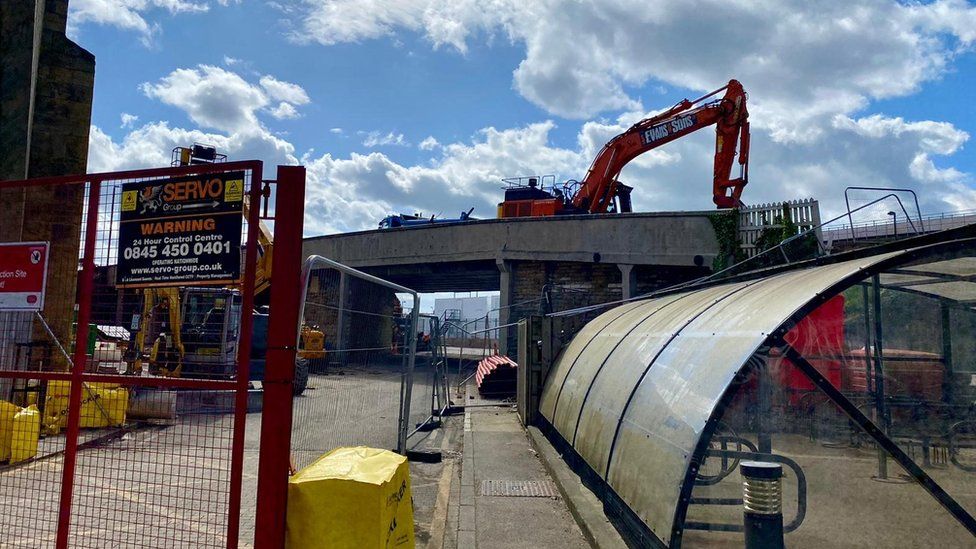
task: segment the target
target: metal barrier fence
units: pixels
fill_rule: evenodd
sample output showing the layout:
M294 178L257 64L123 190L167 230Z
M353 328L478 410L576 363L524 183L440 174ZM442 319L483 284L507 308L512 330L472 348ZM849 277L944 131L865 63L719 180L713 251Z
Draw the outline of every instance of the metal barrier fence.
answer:
M414 390L417 348L428 344L421 334L418 338L419 296L414 291L318 256L307 258L303 271L304 292L302 320L324 336L324 351L307 362L307 389L294 400L291 439L293 467L301 468L333 449L343 446L368 446L405 452L412 414L426 398L426 389ZM400 298L408 298L412 305L411 314L405 314ZM311 342L301 336L298 348L306 349ZM420 377L422 386L428 377L423 373ZM300 384L302 375L296 375L296 385Z
M422 438L422 434L430 431L440 426L440 418L447 413L451 406L449 360L446 334L448 327L441 323L439 317L427 314L420 314L424 334L422 338L424 343L418 356L417 368L414 373L414 385L412 402L410 406L406 450L413 450Z
M276 320L254 311L256 296L266 285L256 285L256 273L271 264L260 221L272 194L262 183L262 162L250 161L0 183L0 199L44 195L50 198L51 210L27 212L19 236L0 226L0 240L49 240L46 300L37 312L0 312L0 435L14 421L11 440L17 453L0 443L0 547L104 547L108 546L237 547L241 534L243 453L251 367L263 369L266 343L252 342L252 330L266 342L263 330L275 331ZM285 268L274 278L280 284L296 284ZM164 270L171 286L162 287L152 282ZM213 215L191 215L194 211L213 211ZM179 272L191 283L177 282ZM229 282L222 276L236 270Z
M574 333L586 322L597 316L601 305L596 294L583 288L553 284L548 284L543 287L540 297L516 302L490 310L485 316L461 323L446 317L441 324L442 332L446 334L443 355L451 364L452 396L459 397L463 392L463 388L475 376L479 363L485 358L499 353L499 343L506 338L505 331L516 326L526 313L534 315L560 315L562 311L581 309L580 313L561 317L559 321L561 330L568 333ZM491 319L490 313L506 311L511 322L501 325L497 319ZM509 351L514 355L515 347L510 347ZM591 311L590 306L598 306Z

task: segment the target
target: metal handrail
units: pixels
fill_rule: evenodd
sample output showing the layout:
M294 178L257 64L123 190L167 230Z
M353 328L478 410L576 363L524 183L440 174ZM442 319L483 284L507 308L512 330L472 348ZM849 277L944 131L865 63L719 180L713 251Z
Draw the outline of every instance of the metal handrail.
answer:
M910 224L917 234L924 231L924 226L918 201L917 195L914 190L905 188L866 187L858 186L850 186L845 189L845 202L847 209L849 222L851 226L851 234L852 240L857 240L853 230L853 223L852 212L850 208L849 191L854 190L863 190L882 191L892 193L884 197L894 196ZM901 201L900 197L892 194L895 192L906 192L912 195L915 203L918 216L919 228L915 227L910 216Z
M962 211L922 214L921 219L925 221L960 218L963 217L976 217L976 210L960 210ZM856 223L852 226L855 228L877 226L890 224L889 221L874 220ZM832 231L849 230L851 225L845 224L838 227L830 229Z
M965 211L931 214L923 214L922 219L926 222L926 231L945 230L945 223L951 223L955 221L966 221L960 225L976 222L976 210L965 210ZM890 227L896 224L886 220L873 220L855 224L852 226L845 224L835 227L824 229L824 241L829 242L848 237L846 233L855 230L877 229ZM868 236L862 234L861 238Z

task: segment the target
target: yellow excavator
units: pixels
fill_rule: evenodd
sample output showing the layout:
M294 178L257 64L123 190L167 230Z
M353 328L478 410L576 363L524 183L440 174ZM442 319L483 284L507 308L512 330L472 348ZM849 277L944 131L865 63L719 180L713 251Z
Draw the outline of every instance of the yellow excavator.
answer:
M231 377L236 371L236 360L239 341L239 324L242 301L240 291L235 288L207 287L165 287L144 289L141 313L132 321L134 332L126 358L127 374L140 375L146 362L151 374L172 377ZM324 333L317 327L303 323L300 332L301 343L296 363L294 391L297 396L307 387L310 361L325 358ZM253 322L249 379L253 381L263 380L267 342L268 315L267 306L259 306L252 315ZM258 235L258 255L254 288L255 302L259 303L270 287L273 250L273 235L266 225L260 221ZM210 146L194 144L193 148L178 147L173 150L173 166L224 161L225 157ZM243 216L247 217L250 205L245 197ZM151 338L152 344L146 353L146 338Z

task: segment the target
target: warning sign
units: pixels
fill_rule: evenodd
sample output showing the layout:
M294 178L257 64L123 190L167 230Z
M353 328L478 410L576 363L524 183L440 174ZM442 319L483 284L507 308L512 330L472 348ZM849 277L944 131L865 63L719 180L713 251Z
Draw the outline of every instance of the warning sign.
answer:
M244 184L243 179L234 179L226 181L226 186L224 198L225 201L241 201L243 196L243 190Z
M27 243L0 243L0 311L40 311L43 307L49 245L45 242L31 242Z
M121 211L125 212L129 212L135 210L138 202L137 198L139 193L134 190L129 191L124 191L122 194L122 204Z
M123 186L122 193L118 255L117 287L144 287L192 284L228 284L240 280L241 244L244 176L243 171L131 183Z

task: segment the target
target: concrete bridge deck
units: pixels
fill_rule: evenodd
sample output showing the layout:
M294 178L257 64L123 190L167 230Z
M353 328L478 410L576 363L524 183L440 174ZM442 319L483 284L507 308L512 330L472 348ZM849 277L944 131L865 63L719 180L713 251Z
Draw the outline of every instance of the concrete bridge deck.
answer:
M366 231L306 238L303 249L306 255L317 254L375 274L384 274L396 281L423 291L498 290L498 263L520 261L628 265L654 265L676 267L709 266L718 252L718 247L709 218L713 211L694 211L499 219L482 220L417 227ZM454 280L436 280L436 274L455 274ZM432 271L421 266L437 266Z
M710 218L716 211L671 212L589 215L481 220L419 227L366 231L307 238L304 242L304 255L320 255L422 292L471 291L500 291L500 324L506 324L540 311L540 296L558 293L557 298L544 298L551 311L630 297L707 274L719 248ZM500 333L502 352L513 338L515 330Z

